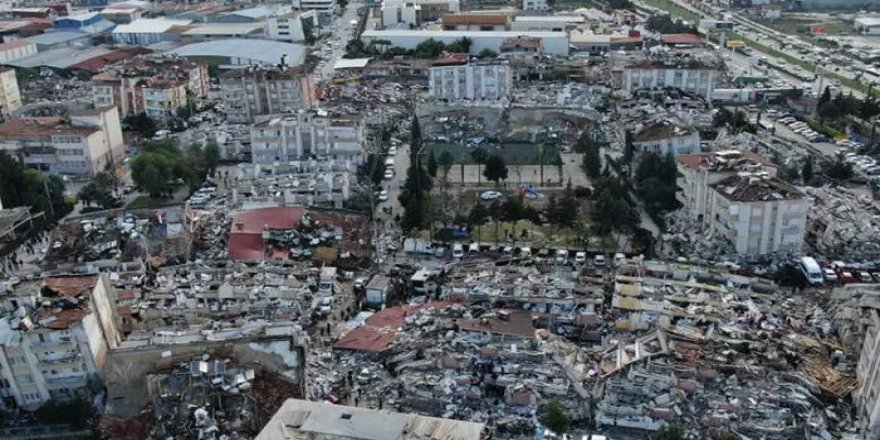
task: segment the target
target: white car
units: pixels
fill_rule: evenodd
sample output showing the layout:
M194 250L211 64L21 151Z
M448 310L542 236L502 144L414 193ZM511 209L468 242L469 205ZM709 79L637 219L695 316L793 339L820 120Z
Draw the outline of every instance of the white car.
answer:
M387 190L383 190L379 192L378 199L380 202L384 202L388 200L389 198Z
M452 254L453 258L459 259L463 257L464 256L464 252L463 245L459 243L456 243L453 247L453 249Z
M486 191L481 194L481 199L486 200L496 200L504 196L503 195L503 194L497 191Z
M556 254L556 263L559 264L566 264L568 260L568 256L569 254L567 250L558 250Z
M383 177L386 180L390 180L394 178L394 171L391 169L386 169L386 170Z
M387 154L388 156L392 156L396 155L397 152L396 147L393 146L389 148Z
M586 253L581 251L582 252L577 252L575 256L575 263L579 264L583 264L586 262L587 256L586 258Z
M601 254L597 254L594 258L594 262L593 263L595 267L605 267L606 265L606 261L605 256Z

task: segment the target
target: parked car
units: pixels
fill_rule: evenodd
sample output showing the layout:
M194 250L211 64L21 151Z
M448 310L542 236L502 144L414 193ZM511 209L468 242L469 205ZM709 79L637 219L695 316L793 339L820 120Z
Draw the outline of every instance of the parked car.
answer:
M463 244L457 243L453 246L452 257L458 259L463 258L464 254Z
M378 199L380 202L384 202L388 200L389 198L387 190L381 190L378 195Z
M838 278L836 273L830 268L824 268L823 271L823 276L825 280L826 283L831 284L835 284L838 282Z
M391 169L386 169L383 177L385 180L389 180L393 179L394 175L394 171Z
M575 263L580 264L584 264L586 261L586 253L581 251L582 252L577 252L575 256Z
M858 277L861 283L870 283L874 282L874 280L870 273L866 271L861 271L859 272L858 273Z
M569 254L567 250L558 250L556 254L556 263L559 264L566 264L568 261L568 256Z
M504 196L501 192L495 191L486 191L481 194L481 199L486 200L495 200L499 199Z
M594 259L593 263L595 267L605 267L606 265L606 261L605 256L601 254L597 254L594 258Z

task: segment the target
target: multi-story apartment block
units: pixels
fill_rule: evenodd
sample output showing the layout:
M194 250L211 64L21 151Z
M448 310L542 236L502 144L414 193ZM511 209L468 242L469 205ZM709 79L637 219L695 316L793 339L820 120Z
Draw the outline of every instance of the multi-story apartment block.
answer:
M734 151L684 155L678 158L681 177L677 183L682 190L678 197L689 217L717 236L724 238L732 244L739 254L756 256L779 252L798 252L802 246L810 203L808 198L794 187L776 178L776 169L765 158L753 153Z
M0 114L7 115L16 110L22 106L22 102L17 80L14 69L8 68L0 68Z
M12 119L0 125L0 148L18 159L24 164L50 173L91 175L104 170L108 164L120 160L124 151L124 145L119 116L115 106L92 109L71 113L67 118L26 118Z
M92 78L93 101L96 106L116 105L122 117L145 112L152 117L165 120L179 108L189 105L197 107L201 104L201 100L207 97L210 85L207 64L191 62L185 59L163 56L147 55L105 68L103 72Z
M623 67L622 88L625 96L630 97L638 89L671 88L676 88L706 99L711 99L715 85L716 76L721 66L721 62L717 60L713 54L703 54L699 56L687 53L675 53L671 55L653 55L629 62Z
M652 123L638 128L632 135L632 143L634 158L638 159L642 155L653 153L661 155L671 154L676 157L683 154L696 153L700 151L700 138L696 130L691 127L665 120L661 122Z
M512 80L512 73L507 60L479 61L469 61L467 54L451 54L436 61L430 70L429 88L431 98L438 100L456 101L461 100L498 100L507 99L510 95Z
M251 128L251 150L253 164L262 164L283 161L298 161L316 158L329 159L339 163L359 164L363 162L365 134L364 122L359 118L342 118L319 115L315 112L300 111L295 114L270 119L264 122L256 124Z
M25 283L15 287L15 291L3 297L0 307L6 314L0 318L0 407L33 409L51 399L64 399L83 393L88 393L89 385L99 381L98 373L103 367L108 350L117 347L122 340L118 330L119 319L115 304L115 291L105 276L63 276L46 278L43 282Z
M245 123L254 122L256 116L276 114L312 108L315 101L314 91L310 78L301 67L286 67L282 68L267 66L250 66L245 68L230 70L222 75L220 80L228 121L235 123Z
M551 9L547 1L548 0L522 0L522 9L528 11L548 11Z

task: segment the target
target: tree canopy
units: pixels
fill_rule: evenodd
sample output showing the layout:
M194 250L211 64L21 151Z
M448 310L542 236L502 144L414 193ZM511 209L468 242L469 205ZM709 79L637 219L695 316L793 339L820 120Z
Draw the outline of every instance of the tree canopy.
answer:
M553 399L542 408L539 419L542 425L543 425L558 435L566 434L571 424L571 420L564 406L556 399Z
M508 170L504 160L500 155L494 154L488 156L485 162L485 166L483 173L487 180L494 181L497 185L499 181L507 179L508 175Z

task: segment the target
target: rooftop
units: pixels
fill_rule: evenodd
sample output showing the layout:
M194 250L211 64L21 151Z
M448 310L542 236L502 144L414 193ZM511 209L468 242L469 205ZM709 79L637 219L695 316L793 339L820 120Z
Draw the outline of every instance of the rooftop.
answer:
M548 16L519 16L515 17L515 21L520 22L558 22L581 23L585 22L586 18L582 16L576 15L550 15Z
M730 201L747 202L788 200L800 199L804 197L803 193L793 186L776 178L770 177L768 173L748 173L742 172L711 185L719 194Z
M258 32L263 29L264 23L256 22L258 23L205 23L195 24L189 29L182 32L183 35L246 35Z
M0 125L0 138L5 139L15 139L21 137L31 137L72 134L81 135L88 135L100 131L100 128L76 127L72 127L66 124L62 119L56 118L20 118L16 119L12 119Z
M117 26L112 33L165 33L174 27L192 25L192 20L160 18L140 18L130 23Z
M221 74L221 78L237 78L246 77L254 75L261 75L270 79L275 78L295 78L303 75L305 70L300 66L289 67L285 69L281 69L273 66L253 66L249 67L245 66L240 66L240 68L231 69Z
M723 151L680 155L677 159L682 166L693 169L722 170L729 169L736 170L755 165L764 166L773 166L772 161L762 155L749 151L729 150L731 151Z
M0 51L6 51L28 46L33 44L35 44L25 40L16 40L0 44Z
M294 399L288 399L276 413L259 434L255 440L290 440L299 439L303 435L330 438L357 438L367 440L387 440L391 439L404 440L431 439L456 440L479 440L485 427L485 423L479 423L368 409Z
M49 45L58 44L70 41L82 39L87 39L91 37L90 35L79 32L53 31L25 38L22 40L40 45Z
M258 39L224 39L219 40L195 43L180 47L169 52L181 56L244 58L253 62L259 62L265 64L276 64L280 62L282 56L286 55L288 65L300 65L304 63L305 57L305 46L277 41Z
M473 25L496 26L505 26L509 21L509 17L506 15L470 14L444 14L441 18L442 25L446 26Z
M404 30L391 29L387 30L365 30L361 36L369 38L398 37L413 37L430 38L443 37L456 39L464 37L471 38L512 38L516 37L531 38L567 38L566 32L522 31L453 31L431 30Z
M684 33L680 33L678 34L663 34L661 37L661 41L665 44L690 44L699 44L704 41L700 35Z
M723 64L717 54L704 50L674 50L663 53L654 54L647 56L629 54L625 55L625 67L630 68L646 68L687 69L698 69L713 70L721 68Z

